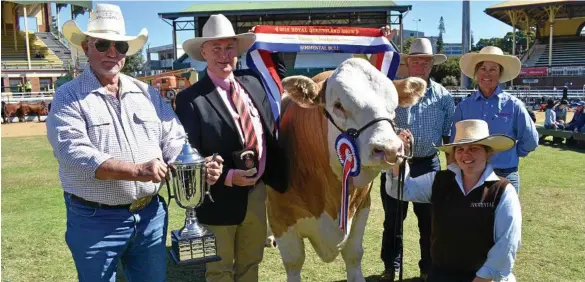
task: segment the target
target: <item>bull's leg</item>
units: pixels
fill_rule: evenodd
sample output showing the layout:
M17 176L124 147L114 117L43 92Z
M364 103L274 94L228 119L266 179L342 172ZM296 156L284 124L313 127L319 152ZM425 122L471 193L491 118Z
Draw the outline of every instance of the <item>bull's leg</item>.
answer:
M365 229L369 212L369 208L361 208L356 214L353 219L351 230L346 244L341 251L342 256L346 265L347 277L347 282L356 281L365 281L361 267L361 262L364 250L362 246Z
M287 282L301 281L301 270L304 263L305 257L305 249L303 239L299 235L294 228L285 233L280 237L276 239L277 245L279 249L287 275Z

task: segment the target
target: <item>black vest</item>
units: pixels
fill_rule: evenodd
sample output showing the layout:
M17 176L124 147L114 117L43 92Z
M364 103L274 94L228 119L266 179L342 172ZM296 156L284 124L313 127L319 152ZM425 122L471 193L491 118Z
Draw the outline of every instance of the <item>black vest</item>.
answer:
M432 223L431 246L431 256L434 265L445 270L472 272L479 270L487 258L487 254L494 244L494 228L495 210L506 187L509 183L506 179L500 177L500 181L487 181L481 186L473 190L465 197L456 181L454 172L447 170L436 173L432 189Z

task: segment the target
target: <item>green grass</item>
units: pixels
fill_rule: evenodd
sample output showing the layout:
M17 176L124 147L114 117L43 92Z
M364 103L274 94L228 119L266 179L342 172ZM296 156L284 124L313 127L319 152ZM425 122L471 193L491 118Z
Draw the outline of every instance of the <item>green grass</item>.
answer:
M65 210L58 175L57 164L45 136L22 138L2 138L2 207L2 248L1 281L76 281L75 268L64 239L65 225ZM541 145L535 152L521 161L521 198L523 219L522 243L514 271L519 281L585 281L585 152ZM382 230L383 212L379 198L379 185L377 180L372 195L372 207L365 234L364 245L365 252L362 264L364 275L372 280L384 269L379 255ZM345 281L345 269L341 256L328 265L320 260L307 242L307 256L303 270L303 281ZM418 273L418 231L416 225L416 218L410 209L405 225L405 278L415 277ZM266 249L264 260L260 269L260 281L283 281L287 278L277 249ZM192 268L169 265L168 281L192 281ZM170 207L170 229L177 229L183 224L184 212L173 202ZM166 198L166 189L162 193Z

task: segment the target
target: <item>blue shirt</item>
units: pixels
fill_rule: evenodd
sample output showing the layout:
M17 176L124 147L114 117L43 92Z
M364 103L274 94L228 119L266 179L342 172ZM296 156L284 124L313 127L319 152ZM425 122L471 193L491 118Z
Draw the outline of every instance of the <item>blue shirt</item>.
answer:
M514 147L506 151L494 154L491 158L490 162L494 168L503 169L517 167L519 162L519 157L525 157L538 146L538 133L535 126L526 109L523 102L511 95L505 92L498 86L493 95L488 98L483 97L479 90L466 100L458 104L453 117L453 123L451 131L451 143L456 135L455 124L459 121L469 119L481 119L488 123L490 134L504 134L509 136L517 141Z
M573 117L571 121L568 125L567 127L568 127L571 129L578 129L585 125L585 113L583 112L579 113L576 113Z
M512 271L517 251L521 242L521 229L522 221L521 208L518 196L514 187L509 183L500 199L495 211L494 224L494 245L489 251L484 265L476 272L476 276L492 280L500 281L505 278L509 281L515 281ZM433 183L437 172L433 171L415 178L411 178L409 174L409 167L406 163L406 173L403 197L403 201L409 201L427 203L431 203L432 189ZM479 187L487 181L495 181L499 180L498 176L494 173L492 166L488 164L478 182L470 191ZM398 180L396 176L391 177L387 177L385 188L387 194L394 198L397 198L398 186ZM447 168L454 172L457 184L464 195L469 195L464 192L462 177L462 171L456 164L452 163ZM387 171L387 175L392 175L392 169Z
M453 99L449 92L441 85L429 79L431 85L427 89L425 96L416 104L407 108L397 107L395 120L397 127L404 129L409 129L415 138L414 147L414 157L427 157L435 154L439 151L433 146L440 146L442 143L442 136L449 136L451 131L451 126L453 114L455 107Z

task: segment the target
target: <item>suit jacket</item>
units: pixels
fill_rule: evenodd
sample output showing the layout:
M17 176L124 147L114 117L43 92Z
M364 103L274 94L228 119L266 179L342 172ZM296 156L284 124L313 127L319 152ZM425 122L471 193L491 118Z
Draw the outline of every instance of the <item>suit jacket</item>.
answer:
M204 224L215 225L237 225L241 223L246 215L248 195L252 187L224 186L225 179L229 170L235 167L232 155L233 152L244 149L237 127L226 106L211 79L206 75L200 80L177 95L176 106L176 113L188 136L190 144L204 156L208 156L217 153L224 159L223 171L218 181L211 188L210 192L215 202L211 202L207 197L204 202L196 211L199 221ZM267 94L260 81L251 70L242 70L234 72L235 79L239 82L249 95L260 115L266 142L266 168L261 179L267 185L280 192L284 192L286 188L286 167L283 150L280 149L274 133L275 124Z

